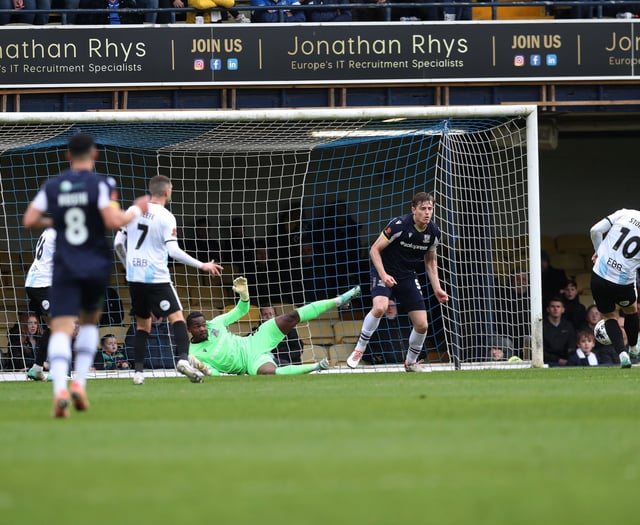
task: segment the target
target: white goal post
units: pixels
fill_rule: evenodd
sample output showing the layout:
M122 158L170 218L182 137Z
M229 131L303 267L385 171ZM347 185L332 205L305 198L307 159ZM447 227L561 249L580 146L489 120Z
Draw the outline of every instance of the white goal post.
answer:
M175 189L170 207L177 219L183 248L199 256L214 254L225 266L225 278L210 280L179 264L173 267L175 282L186 312L197 310L215 316L235 302L229 283L234 276L244 272L253 282L254 310L233 329L243 335L258 325L259 307L274 306L277 313L302 303L330 296L351 285L360 284L365 294L349 311L334 313L297 329L305 349L289 357L305 361L328 357L341 369L370 305L368 248L391 218L410 212L411 197L420 190L435 194L435 219L444 234L438 252L440 278L451 299L442 306L433 301L428 283L422 282L430 323L425 349L427 361L452 367L513 366L512 355L535 367L543 367L537 110L534 105L401 107L210 111L151 111L0 114L0 226L5 233L0 241L0 274L4 310L0 310L0 344L4 372L29 366L29 355L17 355L6 334L28 307L23 280L33 256L38 233L23 230L20 218L40 184L66 167L65 150L69 135L79 131L93 133L100 150L97 171L116 177L124 207L146 188L147 179L159 173L171 177ZM408 320L400 304L399 338L379 343L366 369L388 369L406 349ZM124 341L126 328L132 323L128 315L129 299L122 268L115 264L112 285L123 303L119 313L100 329L103 334L112 329ZM487 350L498 340L506 350L502 360L495 362ZM151 351L149 359L163 360Z

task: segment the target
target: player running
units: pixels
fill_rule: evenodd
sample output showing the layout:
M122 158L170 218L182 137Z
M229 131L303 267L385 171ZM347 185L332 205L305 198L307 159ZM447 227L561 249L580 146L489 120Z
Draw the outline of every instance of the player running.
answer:
M211 320L207 321L201 312L193 312L187 318L187 325L192 337L189 351L194 363L201 363L200 369L207 375L233 374L240 375L296 375L329 369L329 361L325 358L314 364L292 365L277 367L272 351L298 323L310 320L335 307L343 307L360 294L360 286L355 287L338 297L314 302L264 322L254 333L243 337L230 333L226 327L243 317L249 310L249 298L247 278L239 277L234 280L233 289L241 298L234 309Z
M132 304L132 311L136 318L136 329L134 343L135 368L133 383L138 386L144 384L144 358L152 325L151 312L158 317L167 317L172 326L176 344L176 354L178 358L176 369L194 382L202 382L203 373L191 366L188 360L189 338L180 301L172 284L168 263L169 256L177 261L209 273L214 276L220 274L222 267L213 261L203 263L186 254L178 245L176 218L165 206L171 200L172 188L170 178L158 174L149 180L149 192L151 196L147 212L130 223L117 234L114 242L116 252L126 269L126 278L129 284Z
M639 327L637 304L636 276L640 265L640 211L628 209L621 209L596 223L590 230L591 239L596 252L592 257L593 267L591 278L591 288L593 297L597 307L605 321L605 329L615 349L619 354L622 368L631 368L631 358L637 358L640 354L637 347ZM618 322L618 307L622 310L624 317L624 329L628 338L629 354L626 350L622 332Z
M87 134L76 134L69 139L68 148L70 167L42 187L24 214L23 225L28 228L42 228L55 227L56 241L50 297L50 336L48 352L54 393L53 416L60 418L67 418L71 401L77 410L87 410L86 379L98 347L99 335L97 324L100 318L105 290L110 280L113 253L105 235L105 229L118 229L147 210L148 196L138 198L127 212L122 211L116 201L117 193L114 179L94 173L94 164L98 154L92 136ZM80 325L75 340L75 380L67 388L67 380L71 355L71 340L75 327L76 316ZM44 212L49 212L51 217L44 217Z
M28 271L25 281L25 287L29 302L29 310L35 312L41 320L45 322L45 326L35 353L35 362L27 373L27 379L38 381L45 381L47 376L44 371L44 366L47 356L47 348L50 335L49 320L50 301L49 297L53 274L53 261L55 252L56 232L54 228L48 228L43 231L36 244L34 259Z
M440 284L436 259L436 251L441 235L439 227L432 220L434 209L434 196L421 191L413 197L411 204L411 213L394 218L387 226L370 249L373 307L364 319L359 337L354 350L347 359L347 365L352 368L357 367L373 334L387 310L390 298L394 297L408 313L413 326L409 339L409 345L405 362L405 371L410 372L430 371L417 362L425 340L428 325L425 304L415 269L423 260L434 295L440 303L448 301L448 296Z

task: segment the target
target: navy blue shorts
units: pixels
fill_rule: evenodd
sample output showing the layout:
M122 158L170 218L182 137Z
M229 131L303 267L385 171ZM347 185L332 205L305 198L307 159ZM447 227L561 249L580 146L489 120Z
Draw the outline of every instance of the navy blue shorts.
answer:
M391 288L386 287L382 282L377 271L373 267L370 272L371 280L371 297L384 296L388 298L393 298L398 302L401 309L406 312L421 310L426 311L426 307L420 284L416 274L410 277L398 280L396 285Z
M54 318L60 316L77 316L81 311L90 312L101 310L104 306L104 302L106 293L106 289L109 283L110 277L108 275L106 280L102 277L98 279L71 279L67 280L54 274L53 282L49 292L50 310L50 317Z
M637 298L635 284L623 285L613 283L592 272L591 279L591 291L595 302L599 311L603 313L611 313L618 309L619 306L628 306L636 302Z

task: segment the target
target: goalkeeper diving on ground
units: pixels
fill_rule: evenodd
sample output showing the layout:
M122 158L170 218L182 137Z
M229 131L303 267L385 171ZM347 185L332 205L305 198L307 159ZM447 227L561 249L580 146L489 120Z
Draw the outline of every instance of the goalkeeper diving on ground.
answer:
M355 287L335 298L317 301L278 316L261 324L257 331L247 336L238 336L228 331L226 327L242 318L249 310L249 298L247 278L238 276L233 283L233 290L239 295L240 299L235 308L226 313L207 321L201 312L193 312L187 318L187 327L192 337L189 348L189 362L206 375L234 374L239 375L296 375L329 369L329 361L325 358L314 364L293 365L278 367L271 352L298 323L310 320L333 308L347 306L351 300L360 295L360 286Z

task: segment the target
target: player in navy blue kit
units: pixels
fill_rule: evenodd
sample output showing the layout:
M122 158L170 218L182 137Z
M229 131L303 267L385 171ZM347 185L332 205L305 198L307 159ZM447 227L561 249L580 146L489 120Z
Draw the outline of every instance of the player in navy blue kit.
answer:
M115 230L147 211L148 196L138 198L127 212L122 211L116 201L117 193L114 179L94 173L94 164L98 153L91 135L77 134L69 139L68 148L69 168L43 185L23 216L23 225L28 228L43 228L54 227L56 231L56 242L52 283L50 291L50 325L51 333L48 352L54 392L53 417L68 417L70 403L80 411L88 409L86 393L86 379L98 346L99 335L97 326L101 313L105 290L110 280L112 261L111 245L105 237L106 229ZM77 317L80 325L75 341L75 378L68 389L67 379L71 357L71 341Z
M448 296L440 284L436 259L436 251L441 235L439 227L431 220L434 210L434 197L428 193L420 192L413 197L411 204L411 213L394 218L387 226L372 246L370 250L373 307L364 320L356 347L347 360L348 367L357 367L372 335L378 327L380 320L385 314L391 297L400 302L408 313L413 326L409 339L409 345L405 363L405 371L410 372L430 371L417 362L426 337L427 325L426 307L417 275L416 269L423 260L434 295L440 303L448 301Z

